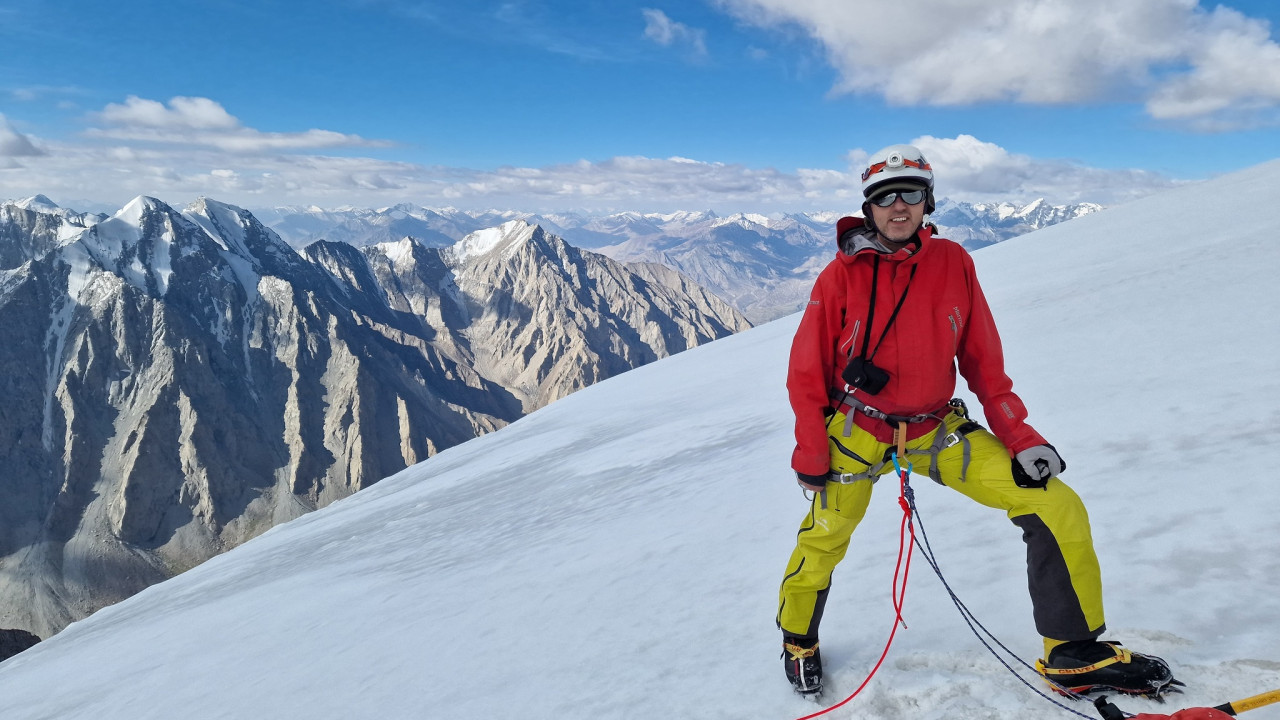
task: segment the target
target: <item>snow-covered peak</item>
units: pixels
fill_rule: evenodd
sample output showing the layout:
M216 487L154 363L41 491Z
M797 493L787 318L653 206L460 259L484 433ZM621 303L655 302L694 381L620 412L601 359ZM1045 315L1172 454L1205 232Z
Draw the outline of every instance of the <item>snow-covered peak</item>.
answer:
M124 206L112 216L111 220L118 220L136 226L140 225L143 217L149 213L164 209L169 209L167 205L154 197L139 195Z
M86 236L85 241L99 257L117 258L129 248L133 247L141 239L144 217L162 207L167 209L166 205L154 198L140 195L136 197L109 218L96 225L91 233Z
M736 224L748 229L752 229L760 227L767 228L771 227L771 219L765 215L754 213L738 213L727 217L715 220L712 224L717 227L732 224Z
M393 265L402 266L413 262L415 248L418 244L412 237L407 236L398 241L387 243L381 243L373 246L390 260Z
M678 211L671 213L657 213L650 215L665 223L688 224L703 222L710 220L714 220L718 218L717 214L709 209L705 211Z
M254 215L240 207L208 198L202 197L186 209L183 216L201 226L222 248L258 262L266 263L267 268L279 263L290 267L300 260L296 253L273 231L262 224Z
M64 257L73 268L73 275L83 275L87 268L85 255L102 267L115 273L132 285L142 289L153 289L162 296L167 292L170 275L171 250L175 239L173 224L168 216L174 211L160 200L146 196L137 196L113 215L78 235L74 243L66 247Z
M1044 198L1038 198L1018 211L1019 215L1025 216L1035 212L1047 205L1047 203Z
M241 215L242 211L236 207L207 198L201 197L186 208L183 215L201 227L222 249L231 251L247 259L253 257L246 243L245 222Z
M515 219L495 227L483 229L469 234L450 248L454 261L461 263L473 258L488 254L501 247L510 247L531 239L538 227L521 219Z
M19 200L11 203L20 208L38 212L53 213L63 209L46 196L42 194L37 195Z
M9 217L10 208L23 211L55 216L61 220L57 225L56 233L57 243L61 244L74 239L86 228L106 219L106 215L85 212L83 213L60 206L43 194L39 194L18 200L0 202L0 218Z
M840 218L844 216L844 213L831 211L820 211L816 212L803 213L800 215L815 223L835 225Z

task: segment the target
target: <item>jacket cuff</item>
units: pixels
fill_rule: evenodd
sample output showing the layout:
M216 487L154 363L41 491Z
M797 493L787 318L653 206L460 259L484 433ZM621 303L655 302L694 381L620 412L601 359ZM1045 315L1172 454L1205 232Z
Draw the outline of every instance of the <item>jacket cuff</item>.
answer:
M818 487L824 486L826 483L828 478L828 474L814 475L798 472L796 472L797 479L806 484Z

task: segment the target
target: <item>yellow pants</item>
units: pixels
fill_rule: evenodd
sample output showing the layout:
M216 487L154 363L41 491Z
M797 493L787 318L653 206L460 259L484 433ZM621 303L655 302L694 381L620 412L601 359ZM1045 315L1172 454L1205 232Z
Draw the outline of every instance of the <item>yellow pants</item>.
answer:
M1003 444L985 429L972 425L968 435L970 460L962 482L963 442L939 451L936 470L943 484L984 505L1005 511L1012 522L1022 530L1027 549L1028 581L1037 629L1043 637L1061 640L1094 639L1105 630L1100 571L1094 550L1087 513L1077 494L1056 477L1043 489L1020 488L1013 481L1010 456ZM777 623L786 635L816 640L833 570L846 554L852 533L867 510L874 482L867 478L845 484L829 481L824 492L816 495L803 522L781 586ZM828 423L833 473L864 473L886 458L893 448L853 425L846 436L845 415L837 412ZM968 421L952 412L938 430L907 443L907 455L916 473L928 474L930 464L929 451L938 433L951 434ZM879 474L895 472L891 462Z

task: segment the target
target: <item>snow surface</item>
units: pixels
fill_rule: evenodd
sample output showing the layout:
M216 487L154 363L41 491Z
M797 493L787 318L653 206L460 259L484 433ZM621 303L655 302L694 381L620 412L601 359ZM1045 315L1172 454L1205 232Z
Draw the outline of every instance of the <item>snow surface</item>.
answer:
M790 692L780 669L775 593L807 505L790 474L791 418L784 391L785 359L798 317L792 316L634 370L574 394L505 428L441 453L358 494L286 525L94 616L0 666L0 716L7 718L261 718L309 720L320 718L795 718L817 709ZM1252 220L1183 223L1186 208L1266 207L1280 190L1278 162L1061 224L974 254L1004 337L1009 370L1038 430L1056 444L1070 464L1065 476L1088 504L1106 584L1109 636L1168 659L1190 691L1167 705L1132 699L1116 701L1128 711L1164 712L1238 699L1280 686L1280 608L1275 459L1280 450L1280 327L1271 300L1280 257L1273 233ZM905 601L905 623L885 666L860 697L827 718L1070 718L1008 675L971 636L924 563L916 561ZM1031 621L1020 532L1000 514L917 477L915 485L925 527L952 586L993 632L1030 661L1041 649ZM882 482L835 581L823 626L823 648L834 700L853 691L877 658L893 620L890 591L900 515L891 479ZM1277 717L1269 707L1251 720Z

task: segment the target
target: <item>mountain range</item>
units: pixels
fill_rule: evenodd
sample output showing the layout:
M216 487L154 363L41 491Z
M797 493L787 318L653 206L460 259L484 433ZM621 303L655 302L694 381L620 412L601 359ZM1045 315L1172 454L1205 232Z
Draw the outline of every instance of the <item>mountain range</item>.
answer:
M579 248L590 249L624 263L640 262L666 265L726 300L753 322L765 322L798 310L807 299L813 280L835 253L834 230L841 213L830 212L718 215L710 210L663 213L626 212L607 214L569 213L536 214L509 210L465 211L454 208L431 209L408 203L381 208L295 206L254 209L254 215L296 249L317 241L342 242L359 247L394 242L410 236L426 247L446 248L470 234L519 219L542 228ZM956 202L943 198L930 218L943 235L973 250L1098 211L1102 206L1090 203L1052 205L1040 198L1028 204Z
M77 215L38 198L0 206L0 378L7 409L0 419L0 626L30 629L43 636L261 533L272 526L331 503L448 447L501 427L548 403L604 378L749 327L742 315L669 268L619 263L517 219L471 234L445 247L430 247L410 237L363 247L323 240L297 251L244 209L204 198L180 211L152 198L138 197L111 217Z
M408 203L382 209L294 207L254 211L292 245L301 246L322 238L360 246L412 236L429 245L445 246L472 232L517 218L542 227L580 247L589 248L620 261L657 263L677 270L731 303L753 322L766 322L801 308L817 275L835 253L835 228L840 212L777 214L740 213L722 217L710 211L688 211L663 214L626 212L602 215L564 213L539 215L508 211L463 211L451 208L427 209ZM1040 199L1026 205L963 203L942 199L931 218L943 234L973 250L1098 211L1102 206L1088 203L1054 206Z

